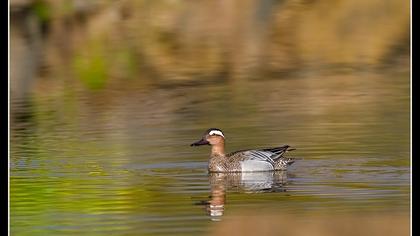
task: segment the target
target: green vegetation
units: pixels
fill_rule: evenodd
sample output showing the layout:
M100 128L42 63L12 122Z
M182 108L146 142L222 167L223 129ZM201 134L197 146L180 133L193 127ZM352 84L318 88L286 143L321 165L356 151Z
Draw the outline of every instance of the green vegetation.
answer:
M43 0L38 0L34 2L32 7L37 17L40 19L41 23L46 23L50 21L52 16L50 5L45 1Z
M105 51L102 42L92 41L94 42L88 42L86 46L83 47L83 51L78 55L75 56L74 61L74 66L76 75L88 88L93 89L99 89L105 86L106 81L108 77L107 71L108 69L107 60L108 56L105 56Z

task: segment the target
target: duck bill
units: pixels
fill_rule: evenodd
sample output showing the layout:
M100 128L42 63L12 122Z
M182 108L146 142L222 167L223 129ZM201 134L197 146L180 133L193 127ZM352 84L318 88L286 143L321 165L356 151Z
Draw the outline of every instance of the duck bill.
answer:
M191 144L190 146L196 146L205 145L209 145L209 142L207 140L203 139L200 140Z

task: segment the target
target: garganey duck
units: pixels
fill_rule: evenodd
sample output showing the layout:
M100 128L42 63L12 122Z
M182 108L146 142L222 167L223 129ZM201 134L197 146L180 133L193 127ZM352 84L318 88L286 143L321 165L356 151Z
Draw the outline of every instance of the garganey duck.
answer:
M225 137L222 131L216 128L211 128L207 130L202 139L191 144L191 146L210 145L212 146L208 167L209 172L246 172L269 171L286 170L288 165L290 165L295 161L291 158L282 157L286 152L295 150L288 145L286 145L279 147L250 150L242 150L226 154L225 153Z

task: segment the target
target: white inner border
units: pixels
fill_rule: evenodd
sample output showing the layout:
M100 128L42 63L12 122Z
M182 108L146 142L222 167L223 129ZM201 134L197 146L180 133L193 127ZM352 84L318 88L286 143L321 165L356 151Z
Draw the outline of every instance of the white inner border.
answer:
M223 137L225 137L221 131L217 130L211 130L209 133L209 135L219 135Z

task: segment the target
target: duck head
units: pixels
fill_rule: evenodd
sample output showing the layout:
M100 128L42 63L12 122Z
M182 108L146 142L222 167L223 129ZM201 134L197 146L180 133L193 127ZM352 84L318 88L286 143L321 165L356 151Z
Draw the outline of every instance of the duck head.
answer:
M219 129L215 128L211 128L206 131L201 140L198 141L191 144L190 146L210 145L215 146L224 145L224 140L225 138L223 132Z

